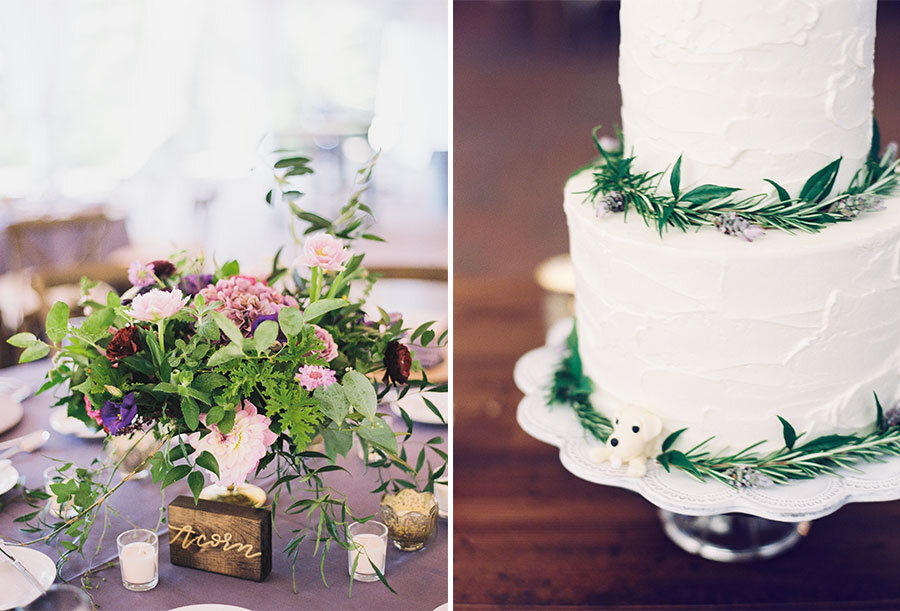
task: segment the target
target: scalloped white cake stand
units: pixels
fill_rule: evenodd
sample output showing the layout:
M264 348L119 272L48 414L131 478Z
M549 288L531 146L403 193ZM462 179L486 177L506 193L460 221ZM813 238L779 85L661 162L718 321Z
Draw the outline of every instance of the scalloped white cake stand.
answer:
M556 323L547 334L546 345L526 353L518 360L514 372L515 383L525 396L518 404L517 421L525 432L539 440L558 447L561 464L577 477L599 484L624 488L634 491L659 508L663 526L668 536L683 549L713 560L734 562L774 556L797 544L809 529L809 521L829 515L847 503L900 500L900 457L891 457L882 463L861 463L858 467L863 473L848 472L762 488L736 489L716 481L700 482L680 471L667 472L656 462L649 463L645 478L633 478L625 475L624 469L596 463L589 458L591 448L598 445L581 427L573 411L564 406L549 406L546 398L552 375L559 363L572 322L571 318Z

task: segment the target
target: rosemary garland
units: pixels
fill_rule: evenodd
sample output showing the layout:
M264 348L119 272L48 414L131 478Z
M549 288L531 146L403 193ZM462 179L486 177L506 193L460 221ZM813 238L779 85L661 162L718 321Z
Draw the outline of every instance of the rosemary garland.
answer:
M681 184L681 156L676 160L670 170L655 173L634 171L633 166L635 156L624 156L621 133L617 150L605 150L598 135L599 126L594 129L592 136L601 156L596 165L592 165L593 185L587 192L588 198L598 209L598 213L623 212L626 217L630 210L640 215L648 226L654 226L661 235L670 226L686 232L689 228L713 225L728 234L738 235L750 241L769 228L793 233L797 231L815 233L834 223L849 221L864 212L882 209L882 197L893 195L898 183L897 145L891 144L880 154L880 137L878 127L874 122L872 141L866 163L855 174L848 188L843 192L830 196L842 159L838 158L811 176L796 197L792 197L781 185L770 179L764 179L774 187L774 194L741 195L738 188L706 184L684 191ZM660 192L659 186L667 172L669 176L670 194Z
M576 331L574 326L567 339L565 353L559 367L554 373L548 397L550 405L558 404L567 405L574 410L583 428L599 441L605 442L612 431L612 423L593 408L590 399L592 391L592 384L589 378L583 374L582 363L579 351Z
M876 416L875 430L867 434L841 435L834 434L821 436L800 445L796 444L805 434L797 434L792 425L779 416L783 431L784 447L765 454L753 452L765 441L758 442L738 452L730 454L713 454L705 449L712 437L686 451L671 449L679 437L686 429L681 429L670 434L664 441L656 460L668 472L673 468L681 470L701 481L716 480L738 488L788 483L792 480L811 479L822 475L837 474L841 468L860 473L854 465L863 462L882 462L886 456L900 455L900 417L892 412L887 419L877 393L874 397ZM555 371L549 391L549 403L567 405L574 410L583 428L599 441L605 441L613 429L611 422L593 408L590 402L591 382L583 373L575 327L567 340L564 357Z

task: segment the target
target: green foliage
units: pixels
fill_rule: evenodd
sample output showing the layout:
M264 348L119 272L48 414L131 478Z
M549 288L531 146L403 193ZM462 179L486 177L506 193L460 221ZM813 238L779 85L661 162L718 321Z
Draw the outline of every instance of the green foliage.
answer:
M583 426L595 439L605 442L612 430L612 423L595 410L590 401L592 390L591 382L583 373L581 358L578 349L578 342L576 329L573 323L573 328L567 339L566 350L560 365L555 371L549 392L548 400L551 405L558 404L570 406L575 412Z
M593 203L610 193L621 193L625 202L624 217L632 211L641 216L645 223L662 233L670 227L685 231L699 226L712 225L720 215L733 212L753 223L763 227L790 232L817 232L834 223L848 221L847 217L832 212L833 206L846 196L856 194L889 195L896 191L898 163L893 148L880 157L871 154L867 164L857 172L846 191L830 197L842 159L836 159L811 176L796 197L791 197L787 191L771 179L764 179L775 188L775 196L760 194L736 197L737 188L710 184L700 185L682 194L680 155L669 173L670 195L660 192L659 185L666 172L640 172L633 169L634 157L625 156L621 151L605 151L601 145L595 128L593 137L601 156L600 162L592 168L594 182L586 193ZM876 125L872 145L876 148L880 143Z
M828 435L816 438L798 447L795 442L802 437L787 420L779 416L783 431L784 448L765 454L758 454L753 451L765 442L761 441L736 453L713 455L704 449L712 437L686 451L672 448L686 428L670 433L663 442L657 462L668 471L672 468L680 469L702 481L709 479L717 480L732 486L740 485L733 474L736 469L749 469L780 484L799 479L810 479L821 475L837 473L840 468L859 472L853 465L859 462L879 462L886 456L900 455L900 426L886 426L882 407L876 394L875 399L876 406L875 430L867 435ZM592 409L589 400L590 381L583 374L577 350L577 338L573 328L564 357L555 371L550 393L550 402L565 404L573 408L583 428L600 441L605 441L611 431L611 423Z

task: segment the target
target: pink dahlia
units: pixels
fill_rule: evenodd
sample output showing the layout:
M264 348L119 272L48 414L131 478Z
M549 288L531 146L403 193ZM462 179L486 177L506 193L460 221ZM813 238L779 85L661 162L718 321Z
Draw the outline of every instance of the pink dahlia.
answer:
M130 264L128 271L128 278L132 285L142 288L154 284L157 280L153 264L143 264L138 261L135 261Z
M201 432L190 433L186 441L199 453L207 450L216 458L219 468L219 476L212 475L213 480L224 486L242 484L265 455L268 447L276 441L277 435L270 430L271 420L267 417L258 413L257 407L245 399L243 409L237 410L232 430L227 434L222 434L216 425L209 426L209 434L201 438ZM204 426L206 418L204 414L199 417Z
M326 272L333 271L340 271L344 269L344 263L352 257L351 253L345 248L340 240L326 233L319 233L308 238L305 242L301 262L308 267L318 267Z
M317 354L323 359L329 362L336 358L338 355L338 348L331 334L326 330L316 325L312 325L315 331L316 337L324 344L324 348L318 351Z
M337 381L334 371L322 366L310 365L305 365L300 367L295 377L302 387L309 391L313 391L317 388L321 387L326 388Z
M163 291L159 289L153 289L146 293L136 296L132 301L130 314L135 320L150 322L156 322L172 316L181 310L186 304L189 298L184 296L178 288L171 291Z
M245 276L234 276L220 280L214 285L207 286L199 291L208 303L219 300L222 304L218 310L238 325L245 336L250 336L253 323L260 316L277 314L280 309L286 306L295 307L299 304L292 296L284 295L256 278Z

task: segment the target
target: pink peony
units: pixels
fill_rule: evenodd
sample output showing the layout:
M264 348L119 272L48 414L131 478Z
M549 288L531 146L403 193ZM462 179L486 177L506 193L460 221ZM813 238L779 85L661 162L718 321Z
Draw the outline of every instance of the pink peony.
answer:
M324 346L322 350L318 351L318 355L323 359L329 362L335 359L338 355L338 348L331 334L326 330L316 325L312 325L315 331L315 334L318 339L323 342Z
M97 426L103 427L103 423L101 418L101 414L100 410L92 409L91 403L89 398L85 394L84 398L85 402L85 408L87 415L95 421L99 425Z
M295 377L302 387L309 391L313 391L317 388L322 387L326 388L337 381L334 371L322 366L310 365L305 365L300 367Z
M186 304L189 298L183 296L179 289L175 289L170 292L157 289L153 289L146 293L135 297L132 302L130 314L135 320L150 322L156 322L172 316L181 310Z
M304 251L300 261L308 267L318 267L326 272L333 271L340 271L344 269L344 263L352 257L351 253L345 248L340 240L326 233L319 233L308 238L304 245Z
M199 453L207 450L216 458L219 468L219 477L212 475L213 480L224 486L241 484L245 481L250 472L254 470L267 451L267 447L272 445L277 439L277 435L270 430L271 420L267 417L258 413L257 407L245 399L242 409L236 412L233 428L228 434L222 434L216 425L209 426L209 434L202 438L199 431L190 434L187 438L188 443ZM206 417L204 413L199 419L205 425Z
M142 288L153 284L157 282L153 264L143 264L138 261L135 261L130 264L128 271L128 278L132 285Z
M296 307L299 303L292 297L281 293L258 279L247 276L233 276L218 281L215 285L207 286L199 291L208 304L216 300L222 303L218 310L238 325L244 335L250 337L253 323L260 316L277 314L280 309L285 306Z

